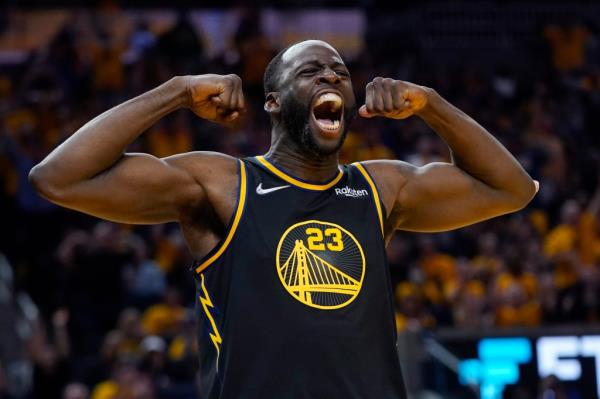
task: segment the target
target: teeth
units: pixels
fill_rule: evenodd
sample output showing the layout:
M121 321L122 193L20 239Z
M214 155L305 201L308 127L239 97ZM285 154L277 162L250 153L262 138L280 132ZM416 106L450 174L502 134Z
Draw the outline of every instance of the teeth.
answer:
M340 121L338 120L330 121L332 120L328 120L319 119L317 122L320 128L324 130L337 131L340 125Z
M331 107L331 111L334 112L338 110L341 106L342 104L342 100L340 96L334 93L323 93L316 101L314 107L316 107L326 102L330 102L332 103Z

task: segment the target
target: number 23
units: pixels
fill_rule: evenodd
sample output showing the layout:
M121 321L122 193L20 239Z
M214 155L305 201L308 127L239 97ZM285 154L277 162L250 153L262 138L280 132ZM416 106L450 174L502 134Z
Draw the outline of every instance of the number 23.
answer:
M306 229L308 248L311 250L325 250L325 246L332 251L341 251L345 248L342 240L342 235L341 231L337 228L328 228L323 231L318 228L311 228ZM323 237L331 237L331 242L323 243Z

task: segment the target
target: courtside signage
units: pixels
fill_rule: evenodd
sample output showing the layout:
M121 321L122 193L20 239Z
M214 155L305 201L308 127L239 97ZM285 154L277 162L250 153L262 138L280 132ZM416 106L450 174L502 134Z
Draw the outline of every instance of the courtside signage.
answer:
M504 338L487 338L479 340L477 346L478 358L461 360L459 364L459 382L464 385L478 386L481 399L501 399L504 390L507 385L525 383L521 381L523 368L534 367L540 379L552 375L562 381L588 386L588 390L592 388L589 384L593 384L594 396L585 396L591 398L600 399L600 335L588 335L586 336L544 336L537 338L516 337ZM585 375L589 377L594 376L593 381L589 378L584 381Z

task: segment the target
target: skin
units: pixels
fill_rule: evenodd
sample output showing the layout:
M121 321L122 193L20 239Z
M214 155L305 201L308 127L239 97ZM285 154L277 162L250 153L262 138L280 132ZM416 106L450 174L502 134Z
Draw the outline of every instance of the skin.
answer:
M174 78L153 90L113 108L90 121L52 152L30 172L30 181L40 194L54 203L111 221L138 224L179 222L192 255L198 259L208 253L220 240L234 211L238 190L238 168L236 159L224 154L205 152L190 152L159 159L149 154L125 153L127 146L159 119L176 109L187 107L201 118L231 126L241 122L245 109L241 80L235 75L201 75ZM413 116L422 118L450 147L453 157L452 163L434 163L419 167L397 160L376 160L364 162L379 189L385 208L385 237L388 242L395 230L431 232L450 230L521 209L529 202L536 192L536 185L511 154L479 124L439 96L433 89L398 80L376 78L367 85L365 103L359 108L359 116L367 118L380 117L403 119ZM322 134L312 120L308 121L309 131L321 154L317 155L293 140L283 123L282 104L291 98L309 106L319 93L332 90L342 97L346 113L356 105L350 75L337 51L326 42L306 41L292 47L284 53L278 90L267 94L265 108L272 120L271 147L267 155L273 162L294 175L313 182L326 182L336 175L338 168L338 150L346 125L335 134Z

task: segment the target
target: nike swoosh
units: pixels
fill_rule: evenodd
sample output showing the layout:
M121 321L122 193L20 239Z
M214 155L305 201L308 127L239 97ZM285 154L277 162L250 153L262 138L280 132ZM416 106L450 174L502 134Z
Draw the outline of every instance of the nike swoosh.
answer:
M262 187L262 183L260 183L256 188L256 193L260 195L264 195L275 191L290 187L289 185L273 187L272 188L264 189Z

